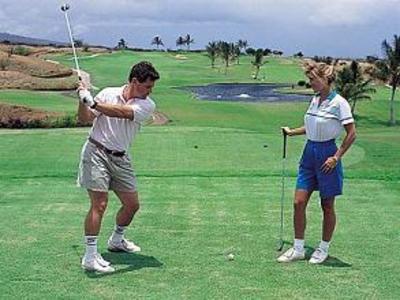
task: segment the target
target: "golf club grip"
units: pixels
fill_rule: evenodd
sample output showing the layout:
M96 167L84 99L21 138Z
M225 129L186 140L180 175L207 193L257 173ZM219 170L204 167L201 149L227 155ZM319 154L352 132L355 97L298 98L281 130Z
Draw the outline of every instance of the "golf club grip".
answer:
M285 131L283 131L283 156L284 160L286 158L287 148L287 135Z

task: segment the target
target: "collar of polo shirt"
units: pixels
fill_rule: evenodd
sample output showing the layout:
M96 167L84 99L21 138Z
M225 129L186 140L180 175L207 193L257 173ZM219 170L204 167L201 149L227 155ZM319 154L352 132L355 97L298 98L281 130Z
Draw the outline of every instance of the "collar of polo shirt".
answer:
M119 96L124 102L127 102L127 99L124 98L123 94L125 90L125 89L127 86L128 85L123 85L121 88L121 90Z
M338 93L334 90L332 90L328 95L326 100L329 100L330 101L334 99L337 94ZM320 93L318 93L317 92L316 97L320 97Z

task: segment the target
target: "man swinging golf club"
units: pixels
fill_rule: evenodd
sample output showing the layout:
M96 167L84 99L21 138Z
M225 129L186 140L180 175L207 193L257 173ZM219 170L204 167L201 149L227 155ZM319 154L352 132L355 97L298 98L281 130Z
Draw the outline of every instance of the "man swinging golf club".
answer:
M97 239L100 229L102 218L107 206L109 190L113 190L119 199L122 205L116 216L115 229L108 241L108 251L122 251L130 253L140 251L140 247L124 238L124 231L131 222L139 207L139 200L136 188L136 180L131 163L129 148L142 125L151 117L155 109L155 103L148 97L155 85L155 81L159 79L159 74L149 62L140 62L132 67L127 84L121 87L106 88L99 93L94 99L82 83L78 89L80 101L78 111L78 119L82 122L94 121L87 140L82 149L78 180L79 185L87 190L90 200L90 208L85 219L84 226L86 250L81 263L83 268L89 271L96 271L105 273L114 271L109 262L105 261L97 250Z
M97 239L100 229L102 218L107 206L109 190L113 190L121 202L122 206L116 216L115 229L108 241L108 249L112 251L137 252L141 248L124 237L124 231L131 222L139 207L139 200L136 188L136 180L129 153L129 148L140 128L152 115L155 109L155 103L148 97L160 75L150 63L143 61L133 66L129 75L128 84L121 87L107 88L101 91L94 99L83 83L76 52L68 12L71 7L67 4L63 4L60 9L64 14L73 53L75 65L80 83L78 90L80 101L78 111L78 118L81 123L94 122L88 138L82 149L78 180L78 185L88 190L90 201L90 208L85 219L84 226L86 251L82 259L81 265L85 270L106 273L115 271L109 262L103 259L97 250Z

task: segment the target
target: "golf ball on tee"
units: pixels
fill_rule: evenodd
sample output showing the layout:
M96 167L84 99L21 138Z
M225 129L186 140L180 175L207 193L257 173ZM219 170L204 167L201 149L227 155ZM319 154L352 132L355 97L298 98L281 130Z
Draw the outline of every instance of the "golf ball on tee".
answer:
M234 254L231 253L227 255L227 259L231 261L232 260L234 260Z

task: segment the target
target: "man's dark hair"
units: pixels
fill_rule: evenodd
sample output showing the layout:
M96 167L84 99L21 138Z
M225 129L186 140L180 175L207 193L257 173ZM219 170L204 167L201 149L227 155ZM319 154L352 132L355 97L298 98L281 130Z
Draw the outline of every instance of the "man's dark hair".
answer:
M135 78L141 83L145 82L148 79L155 81L159 79L160 78L159 74L151 63L146 61L142 61L134 65L133 66L130 72L129 77L129 82L130 82Z

